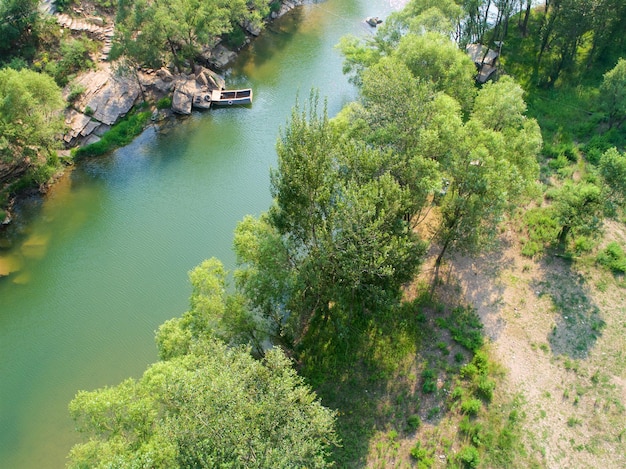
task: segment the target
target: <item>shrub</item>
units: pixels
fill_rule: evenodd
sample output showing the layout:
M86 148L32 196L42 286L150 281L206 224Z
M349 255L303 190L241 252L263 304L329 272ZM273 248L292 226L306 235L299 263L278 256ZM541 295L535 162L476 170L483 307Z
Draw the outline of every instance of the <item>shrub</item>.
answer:
M166 109L171 108L172 102L172 97L170 96L165 96L157 101L156 105L157 109L161 110L162 109Z
M422 469L426 469L431 467L434 463L432 456L432 451L422 446L421 442L418 441L413 447L410 451L411 457L416 460L418 464L418 468Z
M471 398L461 402L461 413L468 415L473 416L477 415L481 408L482 404L480 400L475 398Z
M480 456L477 448L470 445L465 445L459 452L457 456L458 461L462 464L464 468L471 469L477 468L480 463Z
M491 402L496 385L495 381L485 376L482 376L478 378L476 385L476 394L487 402Z
M472 379L475 377L474 376L478 375L478 370L474 363L469 363L460 368L460 371L461 377L465 379Z
M231 32L225 35L224 41L227 47L234 49L238 49L243 46L246 40L246 36L245 32L242 27L236 25Z
M77 157L86 156L96 156L104 154L116 148L129 144L133 139L137 135L143 130L146 123L150 117L150 112L140 112L128 116L116 124L104 135L100 141L78 149L75 154Z
M617 273L626 273L626 255L620 245L616 242L612 242L607 245L607 247L598 254L596 259L598 263L608 268Z
M421 424L421 420L419 416L420 415L414 414L410 416L409 416L407 420L407 425L410 431L415 431L419 428Z
M458 307L453 310L451 318L446 323L447 327L450 331L454 340L461 345L472 351L477 351L483 344L483 339L482 330L483 326L475 311L470 307Z
M424 380L423 384L422 389L424 393L431 393L435 392L437 388L435 380L436 374L432 369L426 368L422 373L422 379Z

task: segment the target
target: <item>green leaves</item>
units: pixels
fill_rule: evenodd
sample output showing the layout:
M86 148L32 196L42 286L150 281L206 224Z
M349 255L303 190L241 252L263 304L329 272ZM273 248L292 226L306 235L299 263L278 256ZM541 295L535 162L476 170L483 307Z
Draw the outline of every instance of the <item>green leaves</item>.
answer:
M614 126L619 127L626 119L626 59L620 58L616 66L604 75L604 79L600 88L600 93L599 97L601 105L607 114L610 128Z
M263 362L253 359L245 349L231 349L218 340L209 338L198 343L192 352L151 366L138 381L130 379L113 388L106 388L92 392L80 392L70 405L70 411L80 430L89 437L89 441L74 447L70 454L70 468L92 467L148 467L152 468L219 467L279 468L296 467L327 468L326 458L329 446L335 443L334 413L322 407L312 392L292 368L290 362L279 349L269 350Z
M119 39L116 44L115 55L126 55L141 64L146 63L153 67L157 67L172 60L178 67L182 67L186 61L193 62L203 47L214 46L219 37L232 31L234 25L247 24L261 27L263 19L269 12L268 3L261 0L246 1L242 0L174 0L166 2L155 0L139 0L121 4L118 15Z
M21 172L12 170L20 167L22 173L29 168L34 170L45 165L50 151L59 145L58 138L63 128L63 120L60 112L64 104L60 90L49 76L41 74L25 69L18 71L8 68L0 70L0 183L4 182L6 171L9 175Z

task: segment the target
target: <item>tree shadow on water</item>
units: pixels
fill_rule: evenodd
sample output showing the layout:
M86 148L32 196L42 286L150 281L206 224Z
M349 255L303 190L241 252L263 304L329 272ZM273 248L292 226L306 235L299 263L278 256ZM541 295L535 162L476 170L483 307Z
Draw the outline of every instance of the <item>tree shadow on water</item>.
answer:
M548 295L552 303L552 310L556 313L555 324L548 337L552 352L556 355L566 355L572 358L585 358L601 334L605 324L598 307L590 296L590 290L584 277L572 269L572 262L566 258L548 257L541 263L542 278L537 279L530 284L538 297Z

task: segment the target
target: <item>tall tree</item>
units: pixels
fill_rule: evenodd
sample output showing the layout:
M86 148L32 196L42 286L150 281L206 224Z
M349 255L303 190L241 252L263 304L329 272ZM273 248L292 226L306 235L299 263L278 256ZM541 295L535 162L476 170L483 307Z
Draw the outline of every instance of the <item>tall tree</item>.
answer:
M436 263L440 264L447 250L451 248L460 250L471 251L484 247L495 236L497 228L508 208L533 185L538 174L538 165L535 159L541 148L541 135L536 120L524 117L526 107L523 100L521 87L510 78L506 77L497 82L485 85L476 98L470 119L457 134L457 140L444 167L444 173L451 183L441 203L441 222L435 236L441 247Z
M171 1L157 0L138 0L133 2L126 0L121 2L118 17L120 32L117 37L115 54L124 54L132 56L137 62L155 66L172 61L180 69L188 62L193 63L203 46L212 46L222 35L232 31L235 25L247 23L259 26L269 11L267 2L260 0L175 0Z
M412 205L409 189L399 183L388 165L390 154L343 138L335 132L325 113L319 113L313 98L308 114L295 111L277 146L279 162L277 170L272 173L272 190L275 200L268 217L257 223L247 221L237 233L236 248L241 269L237 277L245 281L244 291L257 291L262 287L264 291L249 299L253 307L267 317L283 318L292 339L298 340L313 314L339 321L375 309L377 305L398 299L401 285L413 277L425 247L412 231L406 215ZM269 253L278 253L274 259Z
M599 99L602 109L606 112L609 124L609 128L616 127L620 127L626 119L626 59L620 58L616 66L605 74L600 89Z
M255 359L244 348L229 348L218 340L207 338L196 343L189 353L151 365L140 380L128 379L117 386L90 392L80 391L70 404L70 412L79 430L89 441L74 446L69 455L69 468L142 467L170 469L183 468L246 467L251 468L328 467L327 457L329 448L335 441L333 412L321 406L315 395L293 369L290 362L280 350L274 349L267 352L262 362Z
M8 178L14 178L30 169L35 169L45 164L51 150L58 146L58 138L63 128L63 120L60 112L64 104L60 90L51 77L25 69L18 71L8 68L0 70L0 184Z

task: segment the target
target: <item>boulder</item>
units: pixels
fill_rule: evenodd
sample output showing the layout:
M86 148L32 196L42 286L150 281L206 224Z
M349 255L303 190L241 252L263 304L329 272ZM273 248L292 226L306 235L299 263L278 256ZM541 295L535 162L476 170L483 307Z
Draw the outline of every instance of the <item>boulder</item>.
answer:
M248 21L247 21L243 24L243 28L250 34L256 37L260 35L261 31L261 26L257 24L254 24Z
M108 69L89 72L78 79L75 84L83 87L87 90L82 94L75 106L79 109L91 109L93 118L107 125L112 125L129 111L141 93L139 85L133 78L115 75Z
M236 57L236 53L219 44L212 52L211 56L209 60L216 68L221 69L225 68L227 64L231 61Z
M172 98L172 110L177 113L186 115L191 114L193 99L197 89L195 79L183 79L178 82Z
M169 82L173 81L174 77L171 72L168 69L164 68L160 68L155 74L165 82Z

